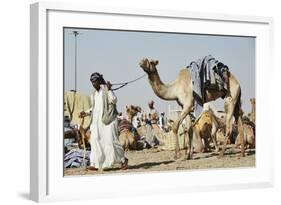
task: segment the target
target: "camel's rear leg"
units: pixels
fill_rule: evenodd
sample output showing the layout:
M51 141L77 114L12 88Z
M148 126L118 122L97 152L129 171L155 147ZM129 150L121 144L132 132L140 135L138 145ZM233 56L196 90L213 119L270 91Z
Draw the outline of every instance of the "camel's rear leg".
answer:
M233 129L232 125L233 115L236 103L234 103L232 98L231 97L227 97L225 101L225 105L226 119L226 130L225 137L222 149L220 155L220 157L223 157L226 147L227 142L229 138L232 133ZM240 134L240 130L244 128L241 128L242 123L241 116L239 116L236 122L237 123L238 121L238 130ZM241 147L241 155L244 156L244 140L242 140Z
M233 101L232 97L227 97L225 100L225 105L224 105L226 116L226 127L225 138L223 144L222 149L220 153L220 157L223 157L224 155L224 154L228 140L232 132L232 124L234 108L235 107Z
M244 138L245 136L244 129L241 116L239 116L238 121L238 135L240 135L242 139L241 140L241 157L245 157L245 142Z
M218 126L217 125L213 123L212 125L211 134L211 138L214 144L216 153L220 152L219 151L219 148L217 144L216 135L218 128L217 129Z
M187 147L185 155L186 159L188 160L192 158L193 150L194 152L193 147L193 137L194 139L193 135L196 134L192 132L196 132L197 136L199 136L199 134L196 129L194 131L192 128L192 121L190 115L186 115L188 116L185 119L185 138L186 138L185 142L185 146Z

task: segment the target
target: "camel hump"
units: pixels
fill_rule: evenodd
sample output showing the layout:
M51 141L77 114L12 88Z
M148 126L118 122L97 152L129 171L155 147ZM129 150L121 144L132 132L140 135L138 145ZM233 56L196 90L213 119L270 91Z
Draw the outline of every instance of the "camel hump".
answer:
M191 79L191 74L189 70L184 68L185 69L180 70L179 74L177 78L177 80L183 80L189 82L190 82L192 78Z

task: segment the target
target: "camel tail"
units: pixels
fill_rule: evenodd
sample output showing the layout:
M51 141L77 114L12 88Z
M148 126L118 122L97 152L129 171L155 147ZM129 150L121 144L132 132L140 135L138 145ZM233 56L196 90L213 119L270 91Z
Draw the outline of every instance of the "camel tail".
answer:
M241 97L241 88L240 91L235 107L234 110L234 115L233 113L235 120L235 121L237 124L239 117L243 115L241 107L242 106Z

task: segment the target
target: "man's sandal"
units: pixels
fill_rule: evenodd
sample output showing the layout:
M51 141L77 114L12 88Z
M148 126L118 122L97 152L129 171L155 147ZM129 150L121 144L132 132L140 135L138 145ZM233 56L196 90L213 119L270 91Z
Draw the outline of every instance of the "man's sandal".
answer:
M128 159L126 158L124 163L121 164L121 168L122 170L126 170L128 167Z
M93 166L90 166L86 168L86 170L97 171L98 169Z

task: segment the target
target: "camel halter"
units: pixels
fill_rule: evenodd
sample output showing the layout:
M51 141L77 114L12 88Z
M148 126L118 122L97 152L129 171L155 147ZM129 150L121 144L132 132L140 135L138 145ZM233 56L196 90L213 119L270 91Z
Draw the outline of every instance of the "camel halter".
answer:
M125 86L136 81L141 79L142 78L146 76L146 74L143 75L133 80L122 83L116 83L112 84L112 86L117 85L121 85L119 87L112 89L110 89L114 91L120 89Z

